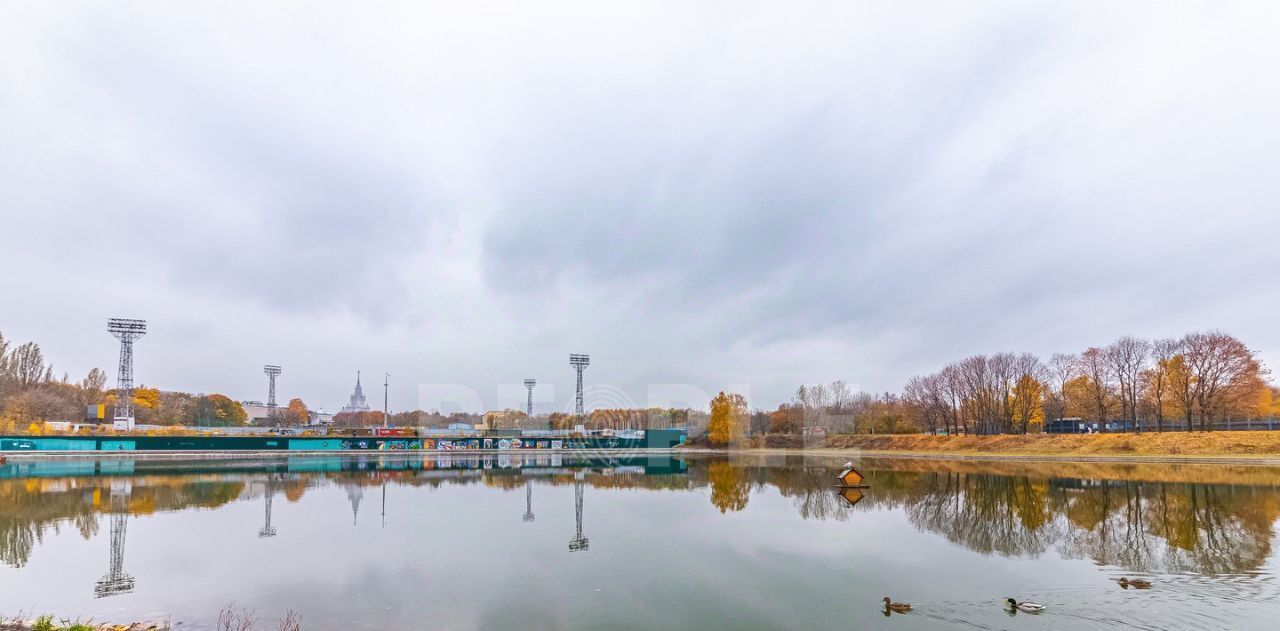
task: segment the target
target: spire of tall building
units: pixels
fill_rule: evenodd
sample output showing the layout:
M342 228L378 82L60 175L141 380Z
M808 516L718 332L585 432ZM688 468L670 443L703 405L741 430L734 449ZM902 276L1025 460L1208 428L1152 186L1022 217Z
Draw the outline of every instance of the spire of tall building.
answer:
M352 413L367 412L371 410L367 404L360 380L360 373L358 370L357 375L357 380L354 391L349 400L349 403L340 410L341 413Z

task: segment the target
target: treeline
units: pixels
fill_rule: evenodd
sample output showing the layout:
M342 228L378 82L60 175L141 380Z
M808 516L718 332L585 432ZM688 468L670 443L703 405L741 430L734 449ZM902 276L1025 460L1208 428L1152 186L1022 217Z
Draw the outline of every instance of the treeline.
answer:
M844 381L838 380L829 384L801 385L790 402L781 404L773 411L756 410L751 417L751 433L800 434L806 427L828 433L873 433L880 434L920 432L920 426L911 418L901 396L889 392L878 394L851 390Z
M108 421L112 416L117 394L107 389L107 374L100 369L92 368L82 380L72 381L67 373L56 379L53 364L47 362L38 344L30 342L15 346L0 333L0 434L27 430L32 424L48 421L82 421L89 406L105 404ZM133 394L134 414L137 422L146 424L222 426L246 424L247 416L241 404L221 394L195 394L162 391L144 386L135 389Z
M910 378L905 387L902 402L907 415L925 431L957 433L1025 433L1041 427L1047 421L1079 418L1126 431L1163 430L1175 419L1181 428L1208 430L1218 421L1271 418L1280 413L1280 392L1266 381L1268 373L1254 353L1237 338L1219 331L1191 333L1179 339L1147 340L1126 336L1104 347L1092 347L1078 354L1053 354L1046 362L1031 354L976 355L943 367L939 372Z

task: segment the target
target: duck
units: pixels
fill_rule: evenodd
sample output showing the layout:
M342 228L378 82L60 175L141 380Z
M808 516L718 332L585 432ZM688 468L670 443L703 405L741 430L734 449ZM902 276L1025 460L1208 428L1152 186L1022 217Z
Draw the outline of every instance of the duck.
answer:
M1149 589L1153 584L1149 581L1141 579L1128 579L1122 576L1118 581L1119 585L1125 588L1132 587L1136 589Z
M1011 597L1007 599L1008 607L1028 613L1038 613L1046 609L1044 605L1031 602L1019 602Z
M886 610L888 610L899 613L904 613L912 611L913 607L911 604L893 602L891 598L886 596L883 600Z

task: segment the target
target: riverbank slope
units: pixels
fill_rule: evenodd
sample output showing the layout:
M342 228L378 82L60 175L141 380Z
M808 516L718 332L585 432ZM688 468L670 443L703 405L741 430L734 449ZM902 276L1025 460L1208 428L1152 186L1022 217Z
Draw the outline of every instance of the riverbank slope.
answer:
M754 439L750 447L734 449L797 449L870 453L969 456L1152 457L1183 457L1280 458L1280 431L1230 431L1226 432L1183 432L1103 434L1042 434L975 436L938 436L926 434L884 435L835 435L820 439L807 439L797 436L769 436L763 440ZM689 445L695 448L707 448L705 442L698 440Z

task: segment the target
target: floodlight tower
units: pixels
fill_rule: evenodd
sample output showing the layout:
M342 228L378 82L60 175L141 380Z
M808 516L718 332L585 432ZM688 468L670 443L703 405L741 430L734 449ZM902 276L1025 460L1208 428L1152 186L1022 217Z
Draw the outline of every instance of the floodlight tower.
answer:
M589 356L584 354L570 354L569 359L571 365L575 368L577 375L577 380L575 406L575 415L580 421L584 414L583 401L583 373L585 369L590 363Z
M117 399L113 418L124 420L133 419L132 393L133 389L133 342L146 334L146 320L132 319L110 318L108 322L108 331L121 342L117 379Z
M531 420L533 416L533 403L532 398L533 392L536 382L534 379L525 379L523 383L526 388L528 393L527 404L527 420Z
M268 412L268 419L274 423L277 417L276 388L276 379L282 372L281 367L276 365L264 365L264 372L269 378L269 391L267 404Z
M576 527L576 537L569 542L568 547L570 552L579 551L585 551L589 549L589 539L583 536L582 528L583 514L583 505L584 481L580 476L575 482L575 505Z

